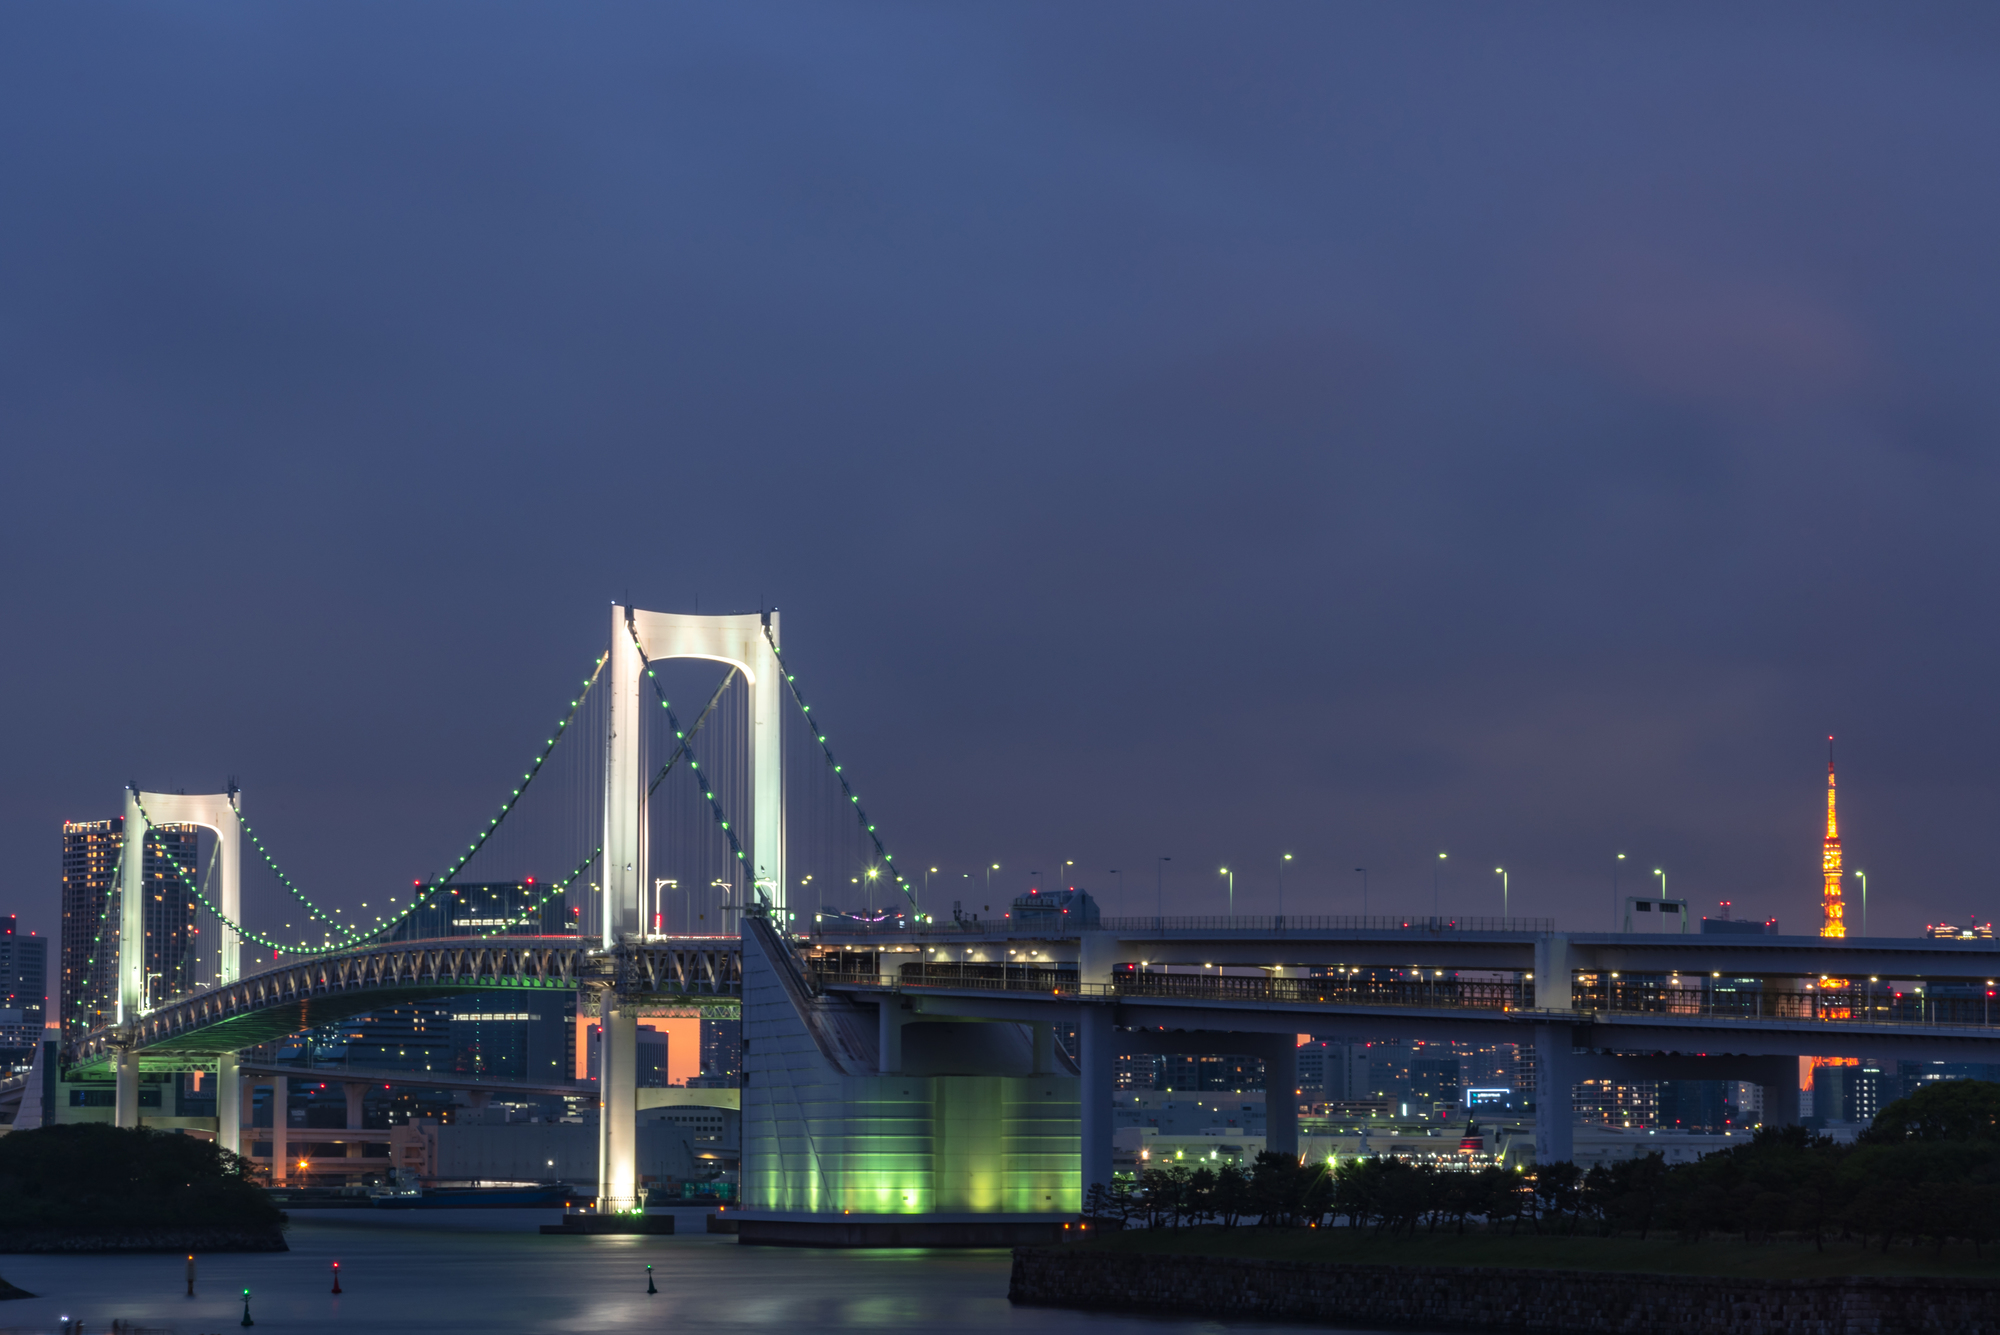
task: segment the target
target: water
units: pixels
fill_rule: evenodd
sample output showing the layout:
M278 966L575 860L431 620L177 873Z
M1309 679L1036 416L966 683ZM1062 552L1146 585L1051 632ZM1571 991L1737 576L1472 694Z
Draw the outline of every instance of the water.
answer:
M321 1211L293 1211L289 1254L199 1255L196 1299L184 1298L184 1258L178 1255L0 1256L0 1275L40 1297L0 1304L0 1331L57 1332L61 1317L83 1318L91 1335L107 1332L113 1318L190 1335L223 1335L240 1329L242 1288L252 1289L251 1312L260 1331L584 1332L673 1331L800 1335L815 1331L948 1332L955 1335L1132 1335L1142 1332L1298 1331L1296 1326L1014 1307L1006 1298L1010 1259L1005 1250L864 1251L739 1247L733 1237L706 1235L702 1211L678 1212L674 1237L543 1237L535 1230L560 1214L535 1210ZM342 1296L331 1295L331 1262L341 1262ZM658 1295L645 1294L647 1264L653 1265Z

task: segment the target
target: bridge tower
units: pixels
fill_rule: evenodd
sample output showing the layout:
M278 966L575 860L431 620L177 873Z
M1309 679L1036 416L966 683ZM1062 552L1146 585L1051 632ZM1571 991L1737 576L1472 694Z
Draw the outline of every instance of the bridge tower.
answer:
M745 874L756 902L782 917L786 902L782 711L784 684L774 645L780 641L777 611L716 616L659 613L613 604L610 658L610 701L605 770L605 827L602 856L604 948L644 934L647 861L646 798L651 776L642 767L641 745L645 712L653 706L644 687L647 663L693 657L733 666L744 675L749 691L751 793ZM630 1211L637 1203L636 1104L636 1012L614 985L601 999L603 1046L600 1068L601 1153L599 1210Z
M130 1024L153 1007L147 988L144 941L144 908L146 901L143 848L150 825L190 824L209 829L218 837L218 905L222 916L219 967L221 983L235 982L240 975L240 938L230 922L241 921L240 831L235 793L192 795L142 792L127 788L118 939L118 1025ZM240 1148L240 1112L238 1062L234 1053L218 1057L217 1085L218 1143L235 1152ZM122 1048L116 1061L115 1124L124 1128L139 1126L138 1091L139 1064L136 1049Z

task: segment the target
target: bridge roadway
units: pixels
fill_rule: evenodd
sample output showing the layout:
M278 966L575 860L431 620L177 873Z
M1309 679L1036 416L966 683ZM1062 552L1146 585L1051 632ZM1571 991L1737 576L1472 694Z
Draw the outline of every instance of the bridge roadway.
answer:
M811 940L806 959L815 988L877 1005L883 1054L900 1053L900 1026L927 1020L999 1020L1076 1026L1080 1035L1086 1181L1108 1180L1109 1165L1088 1162L1110 1139L1109 1094L1112 1056L1137 1051L1254 1053L1278 1064L1266 1072L1281 1087L1296 1079L1295 1050L1271 1036L1304 1033L1386 1039L1532 1044L1537 1056L1537 1154L1546 1161L1572 1158L1571 1088L1583 1079L1745 1079L1764 1085L1771 1120L1796 1120L1799 1056L1889 1056L1910 1060L2000 1061L2000 942L1744 935L1557 933L1538 923L1452 924L1343 919L1168 919L1106 919L1094 930L1067 930L1059 925L824 934ZM1296 1126L1267 1108L1271 1147L1296 1146Z
M680 1006L736 1006L741 982L741 943L733 938L637 938L607 951L573 937L514 936L389 942L282 962L229 984L200 990L156 1008L128 1025L102 1028L79 1037L66 1051L65 1068L76 1074L114 1064L134 1070L208 1069L223 1057L321 1025L336 1024L382 1006L483 990L610 991L641 1001Z

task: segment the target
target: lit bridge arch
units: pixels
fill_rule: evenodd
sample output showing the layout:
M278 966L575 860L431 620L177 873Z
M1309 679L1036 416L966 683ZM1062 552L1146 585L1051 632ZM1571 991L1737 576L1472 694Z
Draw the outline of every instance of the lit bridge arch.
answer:
M609 953L569 937L494 937L392 942L310 957L176 999L122 1028L106 1027L79 1037L66 1055L72 1073L111 1067L120 1049L136 1050L141 1070L174 1070L205 1067L221 1057L320 1025L338 1023L385 1005L446 997L471 991L591 991L611 988L644 1004L735 1009L741 992L741 948L737 939L709 938L626 943Z

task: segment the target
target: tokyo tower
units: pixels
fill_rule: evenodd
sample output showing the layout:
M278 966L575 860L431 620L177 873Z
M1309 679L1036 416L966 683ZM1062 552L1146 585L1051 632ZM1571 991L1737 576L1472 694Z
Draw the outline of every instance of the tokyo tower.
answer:
M1823 923L1820 936L1840 939L1846 935L1844 916L1842 855L1837 823L1835 775L1832 744L1834 739L1829 735L1828 772L1826 795L1826 826L1823 844Z

